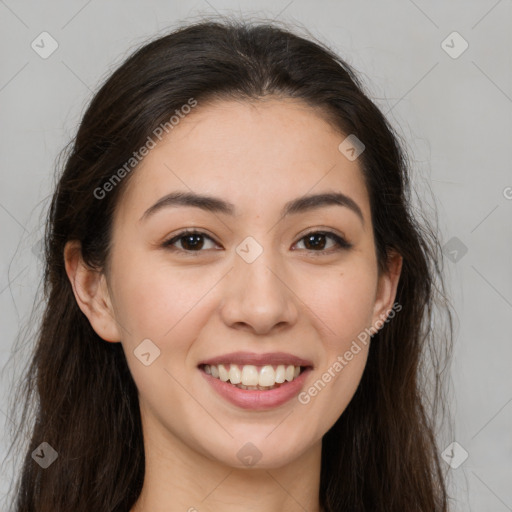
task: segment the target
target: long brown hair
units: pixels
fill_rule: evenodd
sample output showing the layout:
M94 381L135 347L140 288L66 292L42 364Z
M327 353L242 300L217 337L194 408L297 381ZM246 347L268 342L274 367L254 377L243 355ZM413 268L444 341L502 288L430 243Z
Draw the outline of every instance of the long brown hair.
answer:
M107 343L98 336L77 304L64 265L64 245L71 240L80 240L84 262L100 271L107 269L114 209L135 168L101 198L96 193L161 124L193 97L200 104L223 97L254 101L269 94L300 99L325 113L325 118L344 134L354 134L367 146L359 159L369 195L379 269L385 269L389 250L394 249L404 257L396 298L402 310L373 337L366 366L358 389L345 411L323 438L320 492L320 503L327 512L446 512L448 499L437 442L437 419L446 417L445 377L453 340L452 316L443 283L442 254L437 235L428 218L414 205L408 162L399 136L365 92L363 85L349 65L324 45L273 23L205 20L183 27L140 47L105 82L89 104L69 150L49 208L45 234L44 309L34 350L13 400L11 415L28 428L29 436L14 493L14 512L128 512L136 501L143 485L145 460L137 389L129 371L121 343ZM45 441L59 453L55 462L45 470L33 460L32 454ZM438 310L447 316L447 329L440 329L434 313Z

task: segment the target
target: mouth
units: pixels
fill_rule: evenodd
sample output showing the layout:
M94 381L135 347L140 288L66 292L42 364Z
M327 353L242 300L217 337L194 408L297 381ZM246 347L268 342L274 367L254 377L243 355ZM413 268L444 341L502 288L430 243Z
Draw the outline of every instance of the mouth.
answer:
M298 395L305 383L307 376L314 367L311 362L289 354L279 353L265 354L243 353L239 352L221 356L202 362L197 366L202 375L214 390L222 397L233 404L243 409L262 410L270 409L282 405Z
M221 364L215 365L203 364L199 366L200 370L214 378L232 385L240 389L252 391L267 391L278 388L287 382L291 382L298 378L308 367L304 366L286 365L240 365L231 363L229 364Z

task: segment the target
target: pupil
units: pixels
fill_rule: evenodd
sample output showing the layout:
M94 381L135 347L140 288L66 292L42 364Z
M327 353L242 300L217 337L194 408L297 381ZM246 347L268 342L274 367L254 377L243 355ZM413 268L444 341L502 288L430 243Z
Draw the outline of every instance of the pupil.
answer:
M325 235L321 234L313 234L306 237L306 245L311 242L313 247L315 248L319 248L323 249L325 244L325 238L324 240ZM324 243L318 243L312 242L316 237L322 237Z
M185 249L188 249L201 248L202 246L200 239L198 244L197 239L196 242L193 241L190 243L191 240L199 238L202 236L198 234L193 234L183 237L185 241L184 245Z

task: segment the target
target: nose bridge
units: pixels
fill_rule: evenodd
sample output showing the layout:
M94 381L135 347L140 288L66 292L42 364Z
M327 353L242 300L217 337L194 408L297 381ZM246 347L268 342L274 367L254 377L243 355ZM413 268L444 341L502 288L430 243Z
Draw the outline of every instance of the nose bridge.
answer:
M253 237L248 235L235 249L234 262L234 267L230 273L222 312L225 322L232 325L239 323L246 324L257 332L265 332L271 330L275 325L285 323L292 323L296 321L297 313L292 293L286 283L284 268L278 253L270 242L271 236L266 237L267 242L265 246Z

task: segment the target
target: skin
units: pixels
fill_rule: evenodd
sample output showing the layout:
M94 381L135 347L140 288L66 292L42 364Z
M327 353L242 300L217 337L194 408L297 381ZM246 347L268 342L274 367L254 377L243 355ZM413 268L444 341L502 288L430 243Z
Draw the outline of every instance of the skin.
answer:
M282 351L310 360L314 366L303 389L307 389L343 355L360 333L385 317L393 305L402 262L400 255L391 253L388 273L378 273L369 200L358 160L349 161L337 148L345 137L324 120L320 112L295 99L269 98L255 102L220 101L199 106L176 126L143 160L118 203L114 218L113 243L108 274L90 271L80 258L79 244L69 242L65 251L66 268L79 305L97 333L107 342L121 342L139 393L146 459L146 472L143 491L132 512L239 511L241 503L247 511L320 511L319 494L322 436L331 428L353 397L365 367L369 345L362 345L361 351L306 405L294 399L277 408L257 412L236 407L214 392L196 367L201 360L239 350L260 353ZM235 204L235 217L184 206L164 208L141 222L139 217L162 196L177 190L213 195ZM319 192L341 192L351 197L362 210L364 222L348 207L332 206L280 218L279 211L288 200ZM187 240L175 241L176 253L161 245L187 227L208 233L199 252L185 251ZM306 243L304 235L324 229L343 236L354 247L336 250L334 239L319 238L320 249ZM263 247L263 253L250 264L237 254L236 247L249 235ZM160 356L146 367L133 353L143 339L150 339L160 350ZM236 454L248 441L255 445L262 457L256 465L245 466Z

